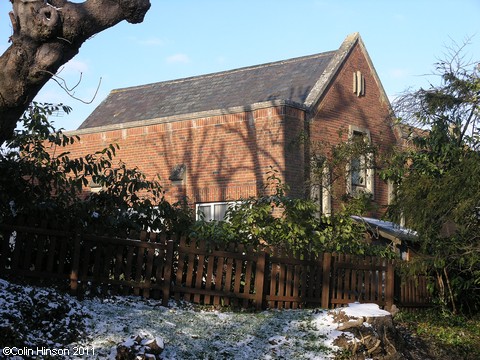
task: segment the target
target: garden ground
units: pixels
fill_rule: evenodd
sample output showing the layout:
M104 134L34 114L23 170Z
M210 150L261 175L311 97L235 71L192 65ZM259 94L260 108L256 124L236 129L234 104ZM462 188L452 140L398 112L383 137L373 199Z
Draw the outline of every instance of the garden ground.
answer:
M49 287L20 286L0 279L0 347L4 357L11 359L22 359L4 352L14 349L34 349L38 348L64 350L61 358L72 359L81 358L114 359L122 345L140 353L145 350L146 344L154 342L157 348L164 348L156 358L168 359L332 359L337 356L343 359L355 358L334 345L334 340L342 336L353 340L353 334L337 330L338 324L334 319L334 313L323 310L295 310L251 312L214 310L186 304L171 303L167 309L154 300L144 300L137 297L125 297L87 298L82 301ZM480 333L480 326L466 324L462 329L464 339L473 336L470 348L448 343L445 339L432 337L421 323L414 323L413 316L400 316L399 327L408 348L408 359L477 359L478 343L474 337ZM372 317L386 315L374 304L352 304L345 312L350 316Z

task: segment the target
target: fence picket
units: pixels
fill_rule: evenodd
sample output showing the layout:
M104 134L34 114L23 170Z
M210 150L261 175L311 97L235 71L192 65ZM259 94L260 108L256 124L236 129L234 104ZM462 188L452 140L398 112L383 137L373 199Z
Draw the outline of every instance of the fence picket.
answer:
M298 265L294 265L294 278L292 296L299 297L301 297L301 285L300 287L301 279L302 267ZM299 302L293 302L293 308L296 309L300 306Z
M253 262L248 260L245 263L245 275L243 287L243 293L248 295L252 293L251 290L252 270ZM248 307L249 300L248 299L244 299L244 307Z
M289 264L285 264L285 287L284 296L287 298L292 297L292 287L293 275L294 265ZM285 301L284 304L284 308L289 309L291 308L291 301Z
M155 252L155 249L146 249L147 253L146 258L145 275L144 280L145 287L143 290L143 297L147 298L147 300L150 296L150 291L151 279L153 264Z
M365 298L368 299L368 302L373 302L374 297L375 299L373 288L374 271L372 269L371 263L369 263L370 267L369 268L365 270L365 274L364 278L365 278L364 290L365 294Z
M265 252L262 252L257 259L255 275L255 296L254 301L256 309L259 310L263 307L263 298L265 290L265 285L266 273L265 275L266 264L269 255Z
M176 277L176 287L181 286L182 286L185 269L185 259L187 255L181 251L185 248L186 238L181 236L180 240L178 252L178 267ZM178 301L179 300L181 295L179 291L174 291L175 295L175 299Z
M124 247L119 245L118 244L115 248L114 252L115 256L114 277L115 280L120 280L120 276L122 272L122 270L124 270L123 262L124 260L123 255Z
M214 275L213 271L214 271L215 260L219 261L218 257L215 257L213 253L212 253L208 261L208 263L206 272L205 285L205 289L211 291L212 289L212 282L214 279ZM211 301L211 296L207 294L204 298L204 303L208 305L210 305Z
M270 290L269 294L272 299L277 295L278 284L279 278L279 272L280 266L271 259L270 284ZM271 308L275 308L276 306L276 301L273 300L269 302L269 307Z
M386 260L384 261L387 261L387 270L385 275L386 279L385 294L385 309L390 310L393 304L394 292L394 270L392 262Z
M219 291L225 286L223 281L224 279L224 257L219 255L218 257L216 270L215 274L214 283L213 289ZM221 297L213 295L213 305L217 306L218 305L220 304L220 298Z
M345 288L340 290L341 297L339 298L342 300L342 304L350 302L350 295L352 292L352 288L351 284L352 280L352 272L355 270L348 268L350 267L344 267L345 271L344 287ZM345 266L345 264L350 264L351 260L350 255L348 255L342 254L341 256Z
M285 287L286 279L286 273L288 268L288 264L280 264L279 267L279 278L278 291L277 296L282 297L286 297ZM280 308L284 307L284 302L282 301L278 301L278 308ZM281 256L283 256L283 252L280 252Z
M325 253L322 259L322 275L321 306L324 308L329 308L330 302L331 284L330 277L331 271L332 255Z
M235 265L234 270L235 268L235 274L233 282L233 291L232 289L233 294L240 294L242 293L241 288L241 279L243 263L241 259L235 259ZM235 306L239 306L239 299L235 296L231 297L231 301L233 301L233 305ZM232 276L233 278L233 273Z
M174 244L173 240L168 240L167 244L164 267L164 276L162 279L162 306L168 306L168 301L170 297L170 284L172 277L173 279L172 272L172 265L174 258ZM159 278L157 275L157 282Z
M233 290L232 278L233 274L233 263L234 259L230 257L228 257L226 261L225 276L225 281L223 290L227 293L231 293ZM225 297L223 300L225 305L229 306L230 304L230 297Z
M192 271L195 275L195 282L194 287L197 289L201 289L202 287L203 278L204 274L204 266L205 260L209 261L208 260L208 255L206 259L206 257L203 253L205 252L206 248L206 243L203 239L201 240L200 240L198 245L198 249L200 253L197 258L197 264L196 269L192 267ZM193 302L198 303L200 302L201 296L199 293L195 294L193 298Z
M124 276L126 282L131 280L133 259L135 248L132 246L126 246L127 250L127 254L126 261ZM129 290L129 286L125 286L123 290L123 292L125 295L129 294L130 288Z
M195 274L194 267L195 260L196 256L194 253L189 253L188 256L186 274L186 287L188 288L192 288L193 286L192 282ZM190 294L189 292L187 301L191 301L191 292Z
M304 297L308 304L309 300L309 299L313 299L315 295L315 281L316 283L314 268L310 257L306 258L308 262L304 267L304 272L305 274L303 276L302 281L304 285L302 285L302 292Z
M303 267L299 268L301 272L301 276L298 293L297 292L298 296L304 298L306 302L309 296L307 283L310 270L310 266L306 263ZM310 259L308 255L309 254L304 254L304 259L308 261Z

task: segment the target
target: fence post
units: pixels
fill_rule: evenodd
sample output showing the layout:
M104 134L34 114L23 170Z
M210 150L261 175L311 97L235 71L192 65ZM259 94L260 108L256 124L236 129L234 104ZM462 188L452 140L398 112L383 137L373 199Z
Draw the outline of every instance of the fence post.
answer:
M389 260L386 260L387 262L386 286L385 293L385 310L390 310L393 304L394 296L394 286L395 278L393 262Z
M263 305L264 293L264 289L265 273L267 253L263 251L259 254L256 265L255 278L255 305L257 310L261 310Z
M79 264L81 248L80 243L81 239L81 235L77 234L75 237L74 244L74 250L73 254L72 267L70 277L70 291L72 295L77 295L78 289L79 268Z
M331 265L331 261L332 255L329 253L323 253L322 266L322 297L321 304L322 308L328 309L330 304L330 281Z
M166 255L164 272L164 276L162 290L162 306L168 306L168 302L170 297L170 291L172 276L172 270L174 258L174 240L168 240L167 243Z

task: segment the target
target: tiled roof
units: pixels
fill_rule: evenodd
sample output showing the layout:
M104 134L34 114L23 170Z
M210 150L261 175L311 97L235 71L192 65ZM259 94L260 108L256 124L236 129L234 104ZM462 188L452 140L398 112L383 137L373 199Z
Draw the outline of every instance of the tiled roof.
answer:
M122 124L156 119L182 117L193 114L223 111L228 112L234 108L251 108L254 104L269 103L286 103L303 108L308 108L311 104L311 100L322 87L322 79L331 76L332 63L343 57L341 51L345 44L338 50L227 71L205 75L114 90L107 97L80 126L78 130L108 126L122 126ZM359 34L353 34L354 41Z

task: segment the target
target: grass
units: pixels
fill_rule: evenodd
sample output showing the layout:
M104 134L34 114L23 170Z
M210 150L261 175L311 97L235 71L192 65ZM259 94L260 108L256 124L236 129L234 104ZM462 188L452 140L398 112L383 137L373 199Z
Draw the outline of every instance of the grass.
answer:
M452 359L480 359L480 313L470 317L463 315L455 315L449 312L438 309L430 309L411 312L402 312L396 316L395 321L406 327L411 332L427 343L431 344L433 348L441 349L444 354L450 354Z

